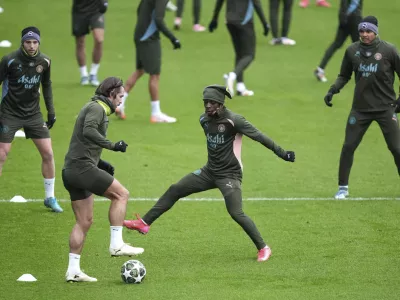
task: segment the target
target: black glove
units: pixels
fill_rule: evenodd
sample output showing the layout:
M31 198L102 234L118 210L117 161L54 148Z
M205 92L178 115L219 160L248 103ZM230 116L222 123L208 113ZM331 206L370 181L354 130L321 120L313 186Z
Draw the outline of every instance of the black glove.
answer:
M173 48L174 50L179 49L181 48L181 44L179 40L175 38L173 39L171 39L171 43L173 44Z
M46 125L49 130L53 127L55 122L56 122L56 118L55 114L49 114L47 115L48 119L46 123Z
M395 102L395 113L399 113L400 111L400 95L397 100Z
M325 94L324 100L326 105L330 107L332 107L332 103L331 102L334 94L338 93L337 92L334 88L330 88L330 89L326 95Z
M286 151L285 155L281 158L286 161L293 162L295 161L295 152L291 151Z
M217 20L215 20L213 19L209 24L208 29L209 27L209 32L210 32L212 33L216 28L217 30L218 24Z
M108 8L108 1L104 1L104 4L103 1L100 2L102 2L100 6L99 12L102 14L106 13L106 12Z
M97 167L102 170L106 171L108 173L112 176L114 176L114 172L115 170L113 166L109 163L105 161L100 159L98 164Z
M126 148L128 147L128 143L127 145L123 140L116 142L113 149L111 150L118 152L118 151L121 152L126 152Z
M268 36L269 31L270 29L268 24L266 23L264 24L263 25L264 30L263 34L264 36Z

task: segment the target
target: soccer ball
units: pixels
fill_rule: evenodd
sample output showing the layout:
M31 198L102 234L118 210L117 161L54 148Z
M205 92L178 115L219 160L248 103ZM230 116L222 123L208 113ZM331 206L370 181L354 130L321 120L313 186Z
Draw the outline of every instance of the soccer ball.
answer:
M127 283L132 284L130 283L137 284L142 283L146 275L146 269L145 267L140 261L136 260L128 260L122 265L121 270L121 277L124 282Z

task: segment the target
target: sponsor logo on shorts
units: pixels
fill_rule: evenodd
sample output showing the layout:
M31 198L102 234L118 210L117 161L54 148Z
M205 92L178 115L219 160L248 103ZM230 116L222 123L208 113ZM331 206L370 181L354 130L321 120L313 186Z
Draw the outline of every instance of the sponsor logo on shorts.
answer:
M6 125L0 124L0 133L7 133L9 131L9 127Z
M354 125L356 122L356 118L354 116L350 116L349 119L349 123L350 125Z
M200 175L202 171L200 170L202 169L199 169L192 172L194 175Z

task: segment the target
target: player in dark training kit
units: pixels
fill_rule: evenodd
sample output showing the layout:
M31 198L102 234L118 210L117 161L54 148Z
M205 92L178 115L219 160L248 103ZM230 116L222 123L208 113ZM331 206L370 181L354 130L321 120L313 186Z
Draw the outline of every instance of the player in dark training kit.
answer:
M270 44L275 45L287 45L292 46L297 43L292 39L288 38L289 29L292 17L293 0L269 0L270 17L271 27L273 38L270 42ZM279 36L278 30L279 8L281 2L283 2L282 26L281 35Z
M224 106L225 96L232 97L224 86L212 85L205 88L203 94L205 113L200 116L200 123L207 139L208 161L204 167L185 176L177 183L172 185L142 219L138 216L138 220L127 220L123 222L127 228L136 230L144 234L148 232L150 225L173 206L178 200L191 194L216 188L220 190L224 197L226 206L230 215L244 230L258 249L258 261L265 261L271 256L271 250L264 241L254 223L242 210L242 193L241 189L242 175L241 148L243 134L263 145L285 161L295 162L295 153L291 151L285 151L257 129L242 116L234 113Z
M50 76L50 69L51 63L50 58L40 52L39 48L40 40L40 32L38 28L34 27L28 27L22 30L21 37L21 47L17 50L3 57L0 63L0 84L2 84L2 94L0 106L0 177L15 134L19 129L23 128L25 132L26 138L31 138L40 153L42 160L42 173L44 178L45 196L44 205L50 208L55 212L63 212L62 208L58 204L54 194L55 169L52 146L49 131L53 126L56 120L53 102L52 86ZM47 111L47 121L45 124L40 108L40 85L42 85L43 95Z
M108 124L108 116L114 112L116 107L121 101L124 93L123 82L115 77L109 77L102 82L97 89L93 98L81 110L76 120L68 151L65 157L65 162L62 174L64 186L69 192L76 221L71 233L69 243L70 249L68 269L66 275L66 280L76 282L94 282L98 279L88 276L80 270L80 255L88 232L92 223L94 198L92 193L103 196L111 200L109 212L109 217L111 238L109 251L112 256L129 256L143 253L144 249L130 246L124 243L122 236L123 223L125 216L129 193L127 189L120 184L118 180L114 179L114 167L100 158L103 149L122 152L126 152L127 145L123 140L114 143L106 139Z
M332 97L342 89L351 78L352 72L354 72L356 82L352 107L347 123L345 137L340 159L339 174L339 189L335 196L336 199L343 199L349 195L348 188L349 175L353 162L354 153L371 123L375 121L379 124L388 147L391 152L400 176L400 131L396 113L400 111L400 97L396 99L396 94L393 87L396 72L400 79L400 55L394 46L378 37L378 20L371 15L362 20L358 26L360 41L353 44L347 48L343 59L339 76L324 98L326 105L331 106Z
M196 32L202 32L206 30L206 28L200 24L200 22L201 0L192 0L193 12L193 31ZM174 22L174 28L175 30L179 30L181 28L183 11L184 9L184 4L185 0L177 0L177 7L176 16Z
M108 0L73 0L72 15L72 33L75 37L76 47L76 56L80 71L81 78L80 85L88 85L89 83L94 86L99 86L97 75L103 50L104 32L104 15L108 7ZM92 30L94 41L94 46L92 56L92 63L90 73L87 72L85 48L85 37L88 33Z
M169 39L172 44L174 49L180 49L181 45L179 41L166 26L164 20L165 11L168 0L141 0L137 10L137 21L134 35L134 39L136 48L136 70L127 80L125 86L125 94L121 104L117 109L116 113L119 118L123 119L127 118L124 111L126 100L130 91L136 83L145 73L149 73L149 89L151 101L151 113L150 122L155 123L174 123L178 120L163 113L160 108L159 85L161 69L161 54L160 31Z
M233 97L234 93L234 83L237 81L236 91L239 96L253 96L254 92L246 88L244 81L243 74L245 70L251 64L255 57L256 39L253 20L253 12L255 10L261 21L263 28L263 32L264 36L268 36L269 28L261 5L260 0L227 0L226 13L226 20L228 31L229 31L234 48L235 54L235 67L233 71L224 75L225 81L230 93ZM209 25L209 31L212 32L218 28L218 19L219 13L225 0L217 0L214 11L212 20Z
M314 75L319 81L324 82L328 81L325 75L325 68L329 61L333 55L342 46L349 35L354 43L359 40L358 24L359 24L362 18L362 8L363 0L340 0L339 16L339 24L337 29L336 36L334 41L329 47L326 51L319 65L315 71L314 69Z

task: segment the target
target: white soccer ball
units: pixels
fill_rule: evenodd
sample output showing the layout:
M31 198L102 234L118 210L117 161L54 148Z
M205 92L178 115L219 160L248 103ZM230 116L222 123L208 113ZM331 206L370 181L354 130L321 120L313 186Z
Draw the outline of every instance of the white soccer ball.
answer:
M129 260L125 262L121 268L121 277L124 282L127 283L132 284L130 283L137 284L142 283L146 275L146 269L145 267L140 261L136 260Z

